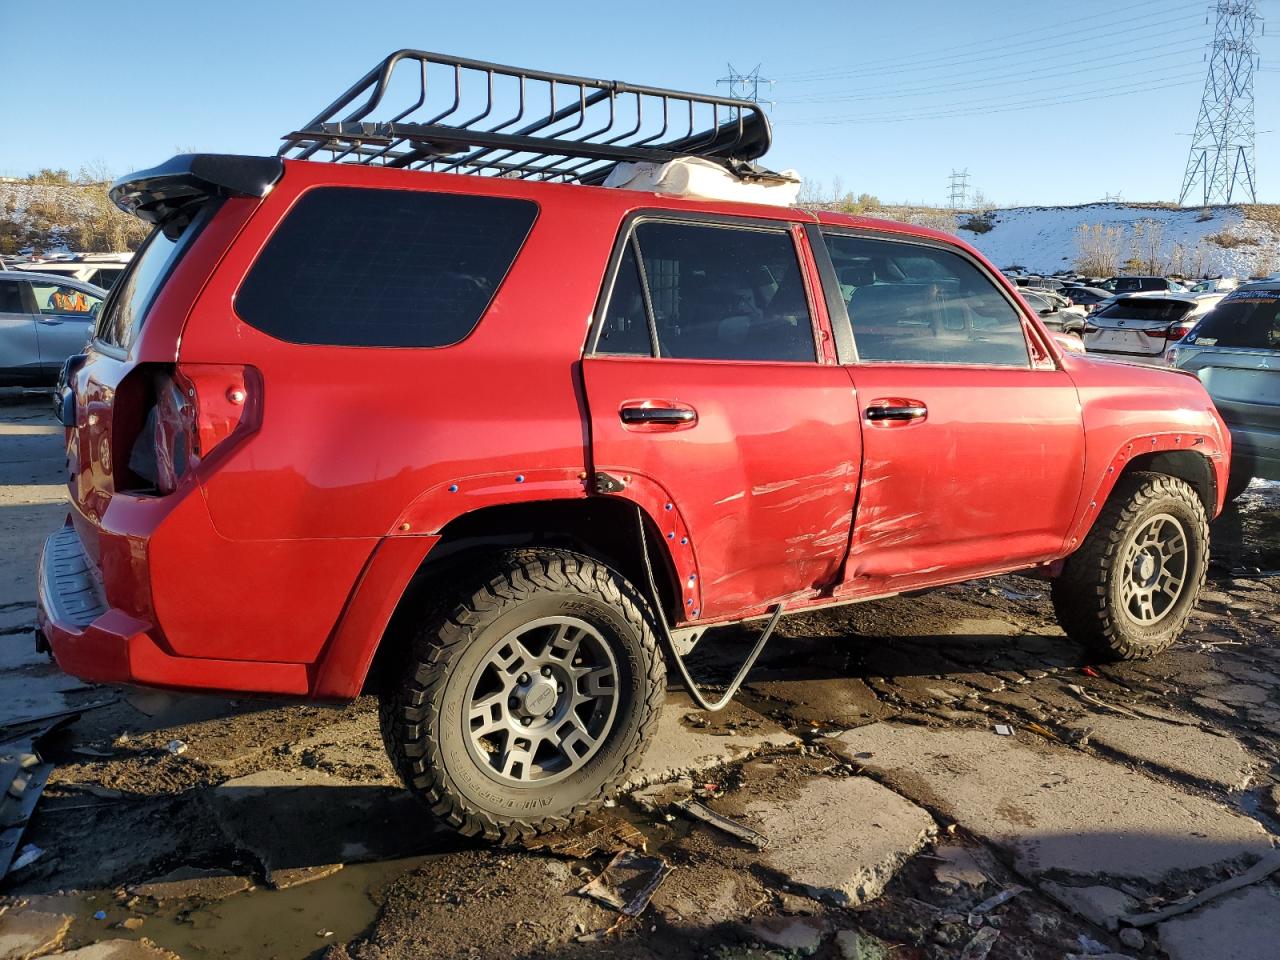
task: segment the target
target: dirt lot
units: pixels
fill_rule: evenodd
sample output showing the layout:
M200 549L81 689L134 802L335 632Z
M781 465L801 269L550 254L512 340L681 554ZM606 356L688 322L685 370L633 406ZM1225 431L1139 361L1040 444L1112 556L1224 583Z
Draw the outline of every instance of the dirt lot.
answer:
M80 685L33 652L34 562L42 537L62 520L61 437L44 400L0 399L0 705L0 742L15 735L14 720L70 707L83 712L43 742L42 756L56 765L20 848L30 861L0 882L0 960L42 953L96 960L179 956L347 960L454 957L860 958L1026 958L1115 955L1178 960L1274 959L1280 935L1280 872L1267 876L1280 826L1280 580L1246 573L1280 568L1280 487L1258 484L1215 525L1215 567L1186 639L1154 663L1095 666L1056 629L1043 582L1011 577L785 620L738 703L721 715L700 714L674 689L661 727L629 794L578 833L539 850L501 850L440 832L400 789L384 759L370 698L337 708L164 695ZM642 845L673 868L637 918L575 893L604 869L617 849ZM751 631L713 635L697 651L701 674L726 680ZM684 815L671 804L690 797L767 837L764 849ZM1173 917L1142 918L1239 874L1247 883Z

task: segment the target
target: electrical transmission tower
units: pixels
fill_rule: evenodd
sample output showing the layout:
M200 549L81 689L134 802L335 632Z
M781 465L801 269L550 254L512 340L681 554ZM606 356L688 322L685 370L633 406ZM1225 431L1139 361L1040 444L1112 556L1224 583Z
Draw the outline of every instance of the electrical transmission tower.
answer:
M727 76L716 81L718 86L723 85L727 86L727 95L732 98L743 99L758 103L763 103L772 108L774 104L772 100L761 100L761 85L768 85L770 91L776 80L764 78L760 75L761 65L757 64L750 73L741 73L730 62L727 66L729 72Z
M962 171L953 170L949 179L949 208L954 209L962 209L966 204L968 197L969 174L967 168Z
M1231 203L1237 193L1256 204L1256 184L1254 171L1255 127L1254 73L1257 66L1257 54L1254 42L1261 21L1257 0L1220 0L1209 9L1217 15L1215 33L1210 53L1208 74L1179 199L1180 206L1194 195L1194 203Z

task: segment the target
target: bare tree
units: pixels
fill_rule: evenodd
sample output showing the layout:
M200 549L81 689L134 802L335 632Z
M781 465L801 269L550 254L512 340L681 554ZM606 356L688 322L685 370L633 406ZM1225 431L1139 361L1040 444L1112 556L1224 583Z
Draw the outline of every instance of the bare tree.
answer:
M1076 229L1077 257L1074 265L1077 272L1091 276L1112 276L1119 272L1121 253L1124 241L1122 230L1118 227L1099 224L1082 224Z

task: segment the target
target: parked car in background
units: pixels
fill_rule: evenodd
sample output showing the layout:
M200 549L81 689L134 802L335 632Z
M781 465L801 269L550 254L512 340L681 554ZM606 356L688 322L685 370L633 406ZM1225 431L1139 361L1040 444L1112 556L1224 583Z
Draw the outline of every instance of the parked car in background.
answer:
M92 284L108 291L123 272L134 255L130 251L125 253L81 254L45 260L35 260L15 265L16 270L27 270L65 277Z
M1116 294L1124 294L1140 292L1155 292L1160 291L1178 293L1185 292L1185 288L1177 282L1164 277L1154 276L1124 276L1111 278L1103 288L1112 290Z
M1078 285L1065 288L1063 292L1071 299L1072 303L1085 308L1086 313L1091 312L1099 304L1112 299L1115 295L1109 291L1095 287Z
M1227 498L1237 498L1255 477L1280 481L1280 280L1249 284L1226 296L1214 309L1202 317L1184 339L1167 349L1166 359L1177 368L1195 373L1207 389L1232 435L1233 451Z
M1019 291L1028 304L1032 307L1050 329L1059 331L1081 337L1085 320L1083 313L1069 306L1065 306L1066 302L1064 298L1057 297L1047 291L1023 289Z
M1195 283L1188 288L1188 292L1193 294L1218 293L1228 293L1238 288L1240 284L1239 278L1224 278L1206 279Z
M1090 354L1140 363L1165 365L1165 350L1170 344L1181 339L1222 297L1195 297L1188 294L1136 294L1118 296L1089 315L1083 327L1085 347Z
M92 322L96 319L107 293L102 288L61 276L17 270L0 272L0 386L52 386L64 362L70 355L81 353L90 337Z

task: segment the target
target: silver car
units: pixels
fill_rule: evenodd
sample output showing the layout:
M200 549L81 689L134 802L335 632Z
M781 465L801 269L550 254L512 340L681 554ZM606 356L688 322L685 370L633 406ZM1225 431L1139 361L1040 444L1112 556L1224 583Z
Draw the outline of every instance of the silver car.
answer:
M1215 309L1200 319L1183 340L1169 348L1165 357L1178 368L1195 373L1210 393L1233 438L1232 469L1227 493L1230 500L1240 495L1254 477L1280 481L1280 279L1244 285L1224 298Z
M69 356L83 351L107 293L101 287L69 278L27 271L0 271L0 386L52 386L64 362Z
M1083 327L1085 347L1090 354L1139 364L1164 365L1166 349L1169 345L1180 340L1220 300L1219 296L1194 296L1187 294L1166 294L1139 293L1119 296L1098 306L1088 317Z

